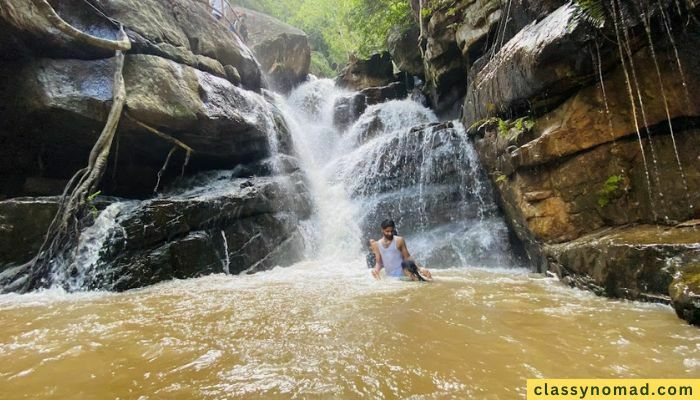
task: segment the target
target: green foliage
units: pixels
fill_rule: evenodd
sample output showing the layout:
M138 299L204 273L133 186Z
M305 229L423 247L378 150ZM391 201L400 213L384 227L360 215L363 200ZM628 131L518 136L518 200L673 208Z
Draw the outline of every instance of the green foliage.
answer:
M516 131L520 134L527 132L525 131L530 131L534 127L535 123L530 117L522 117L515 120L515 127Z
M604 4L602 0L573 0L574 11L573 18L570 22L569 27L570 30L579 21L586 21L599 28L600 28L604 25L606 18L606 12Z
M507 182L507 176L503 174L499 174L496 179L495 181L498 185L499 184Z
M240 0L232 2L273 16L306 32L308 36L313 50L318 53L314 64L327 75L333 75L325 66L330 67L334 64L343 65L347 62L349 54L355 54L360 57L368 57L371 53L386 50L389 32L394 26L403 27L409 25L412 21L410 2L403 0ZM325 62L320 61L319 57L325 58Z
M498 121L498 126L499 134L503 136L508 136L509 134L510 128L508 124L505 120L499 118Z
M86 200L91 214L92 214L93 218L96 218L99 213L99 212L95 205L94 204L94 200L101 194L101 190L96 192L88 196Z
M348 27L351 31L355 32L358 39L356 52L361 56L365 57L375 52L381 51L386 49L387 45L386 41L392 28L405 28L411 25L413 21L411 6L409 1L405 0L353 0L354 7L352 7L348 15Z
M521 135L533 129L535 122L529 117L522 117L512 121L505 120L498 118L493 119L498 122L498 126L499 134L510 139L515 139Z
M310 73L318 77L323 78L327 78L335 76L335 72L329 64L328 60L320 53L314 50L311 54L311 58Z
M620 185L624 182L624 177L621 175L613 175L608 178L599 192L598 205L602 208L606 207L611 201L615 193L620 189Z

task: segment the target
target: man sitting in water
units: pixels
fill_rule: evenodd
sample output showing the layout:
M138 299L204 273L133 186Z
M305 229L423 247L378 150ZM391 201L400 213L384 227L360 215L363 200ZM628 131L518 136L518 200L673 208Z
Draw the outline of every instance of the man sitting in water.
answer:
M380 270L384 266L387 276L393 277L406 277L412 280L417 280L421 281L432 280L431 272L424 268L419 268L411 256L407 248L404 238L394 234L395 228L394 222L390 220L386 220L381 223L382 238L372 243L372 249L376 259L374 268L372 274L376 279L380 279Z

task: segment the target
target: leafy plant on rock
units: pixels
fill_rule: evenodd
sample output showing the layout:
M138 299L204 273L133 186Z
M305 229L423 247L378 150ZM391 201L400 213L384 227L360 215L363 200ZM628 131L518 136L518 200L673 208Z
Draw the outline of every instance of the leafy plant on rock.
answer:
M613 175L608 178L603 185L602 189L599 191L598 204L601 208L606 207L611 201L614 197L615 193L619 190L621 185L624 181L624 176L620 175Z

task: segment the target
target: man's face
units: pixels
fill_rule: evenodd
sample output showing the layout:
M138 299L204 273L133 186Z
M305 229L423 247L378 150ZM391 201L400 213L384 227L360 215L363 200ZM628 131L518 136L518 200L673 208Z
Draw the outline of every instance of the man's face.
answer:
M388 228L383 228L382 231L384 238L389 241L393 239L393 232L394 228L392 227L386 227Z

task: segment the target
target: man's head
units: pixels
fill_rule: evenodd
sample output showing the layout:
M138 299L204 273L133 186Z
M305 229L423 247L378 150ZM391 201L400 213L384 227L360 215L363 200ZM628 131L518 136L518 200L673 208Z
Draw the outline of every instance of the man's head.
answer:
M386 219L381 223L381 227L382 233L385 239L390 241L393 240L395 228L395 224L393 220Z

